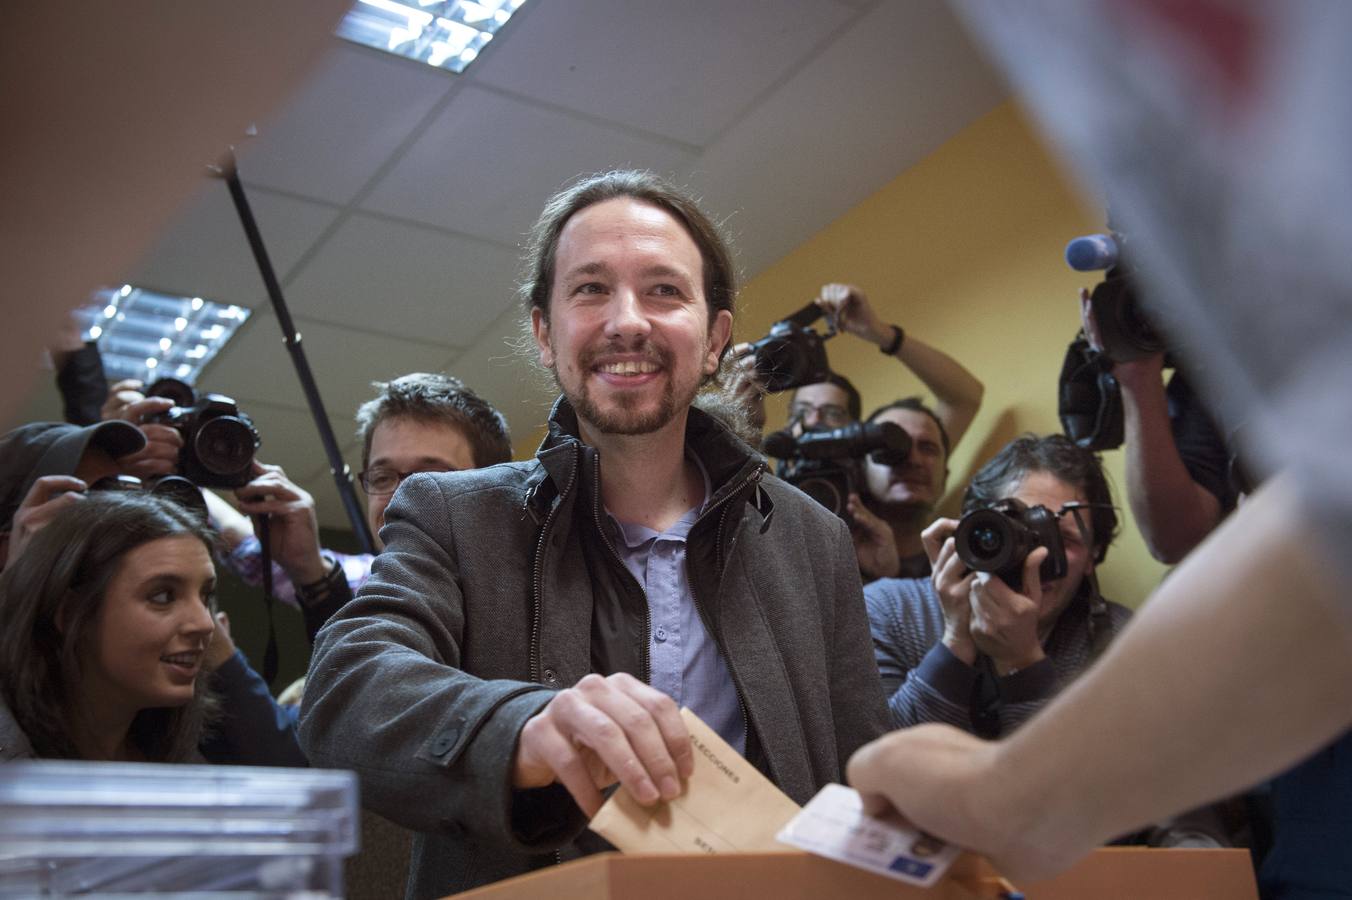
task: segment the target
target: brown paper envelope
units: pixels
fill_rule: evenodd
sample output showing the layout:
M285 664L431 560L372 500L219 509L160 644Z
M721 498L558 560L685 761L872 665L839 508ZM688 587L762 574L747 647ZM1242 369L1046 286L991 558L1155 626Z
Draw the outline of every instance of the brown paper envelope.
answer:
M680 711L689 731L695 761L691 776L685 781L683 793L674 800L644 808L623 788L617 789L589 824L592 829L624 852L670 853L758 851L787 851L791 849L775 840L776 833L799 811L799 807L690 711L684 708Z

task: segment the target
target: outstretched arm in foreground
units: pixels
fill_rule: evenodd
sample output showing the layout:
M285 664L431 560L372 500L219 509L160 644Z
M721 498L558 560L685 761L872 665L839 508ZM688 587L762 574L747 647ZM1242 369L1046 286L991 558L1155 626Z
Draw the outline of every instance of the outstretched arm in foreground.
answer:
M1238 511L1176 571L1092 670L1009 739L989 744L946 726L924 726L893 733L863 748L849 763L849 779L877 810L890 804L924 830L982 853L1011 878L1039 879L1060 872L1108 838L1246 787L1298 761L1352 724L1352 636L1344 590L1311 545L1314 529L1301 510L1293 482L1278 478Z

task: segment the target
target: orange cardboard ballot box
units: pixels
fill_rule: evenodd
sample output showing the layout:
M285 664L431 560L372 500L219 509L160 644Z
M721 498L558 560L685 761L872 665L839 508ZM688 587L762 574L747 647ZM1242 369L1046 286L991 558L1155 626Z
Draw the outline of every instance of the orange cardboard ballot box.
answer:
M1002 896L1003 887L996 873L981 858L961 857L945 879L931 889L923 889L806 853L788 851L781 853L690 855L601 854L456 895L463 900L691 900L746 900L763 897L785 900L846 896L852 900L989 900ZM1105 848L1095 852L1066 873L1048 881L1015 885L1028 900L1257 900L1258 894L1247 850Z

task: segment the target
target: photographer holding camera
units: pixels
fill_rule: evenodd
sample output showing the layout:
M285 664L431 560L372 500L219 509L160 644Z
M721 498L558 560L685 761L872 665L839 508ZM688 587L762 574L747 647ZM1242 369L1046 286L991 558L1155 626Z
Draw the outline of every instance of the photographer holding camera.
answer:
M988 738L1012 731L1086 668L1131 616L1128 608L1101 598L1093 570L1105 557L1118 525L1111 495L1097 456L1061 435L1017 437L976 473L963 496L963 522L940 518L923 533L934 571L931 579L882 579L867 586L865 592L879 666L895 727L905 727L927 722L944 722Z
M904 331L899 325L883 323L864 292L852 284L824 284L814 302L836 333L838 329L877 346L881 353L898 359L936 396L933 411L916 398L887 405L870 416L868 423L892 423L907 434L911 451L871 456L863 471L870 488L862 495L853 492L839 512L847 515L864 579L927 574L928 564L920 536L945 488L948 454L966 432L979 409L984 389L980 381L952 357ZM734 388L763 423L763 396L766 390L791 389L788 432L829 431L858 423L863 410L860 395L848 379L824 367L804 367L802 377L782 388L766 377L767 355L756 350L765 340L737 347L734 351L748 361L740 367Z
M1231 454L1222 435L1179 370L1164 384L1165 353L1157 352L1137 358L1114 361L1110 353L1111 373L1121 388L1128 494L1133 515L1152 555L1161 562L1175 565L1208 535L1235 507L1239 496L1229 476ZM1095 349L1104 350L1089 290L1080 291L1083 324L1086 338Z

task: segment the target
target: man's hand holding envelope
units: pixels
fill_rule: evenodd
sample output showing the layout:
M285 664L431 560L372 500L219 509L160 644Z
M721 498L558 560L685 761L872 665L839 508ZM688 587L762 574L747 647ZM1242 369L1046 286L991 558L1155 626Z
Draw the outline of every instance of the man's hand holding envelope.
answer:
M644 806L676 798L683 791L682 781L692 774L694 757L685 721L673 699L624 672L606 676L588 674L573 687L559 692L522 730L514 763L513 786L530 789L560 782L587 816L594 816L604 803L601 790L619 781L624 795Z

